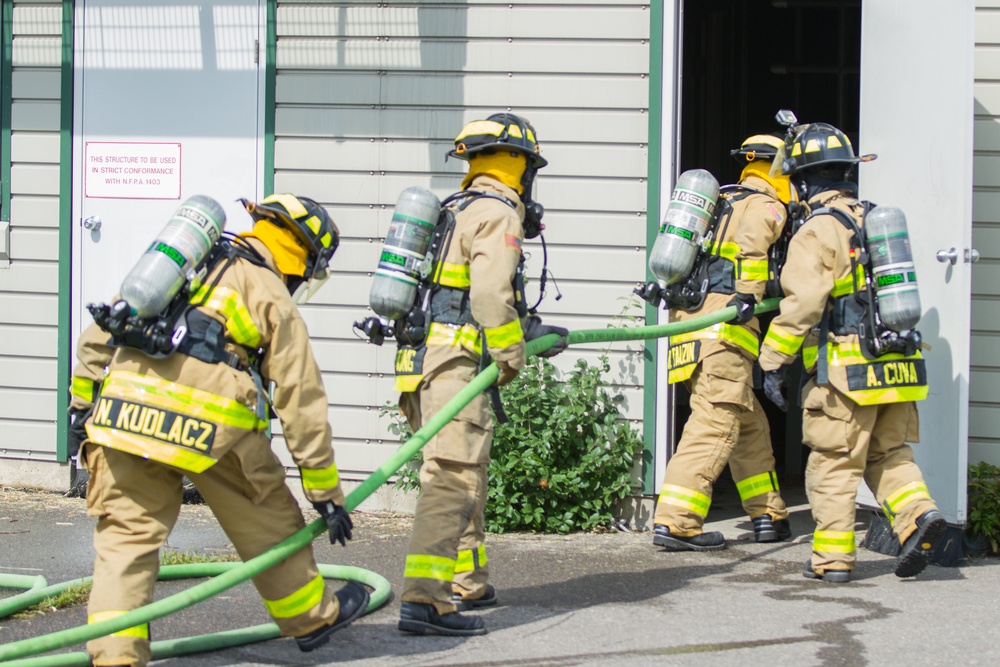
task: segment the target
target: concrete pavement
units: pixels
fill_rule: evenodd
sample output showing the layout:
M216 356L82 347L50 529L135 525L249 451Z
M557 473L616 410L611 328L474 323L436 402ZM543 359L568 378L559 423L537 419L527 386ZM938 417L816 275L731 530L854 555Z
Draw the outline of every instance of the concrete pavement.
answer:
M479 638L414 637L397 632L398 598L334 636L329 645L311 654L300 653L291 640L279 640L159 662L163 666L349 665L363 667L411 665L559 666L578 665L711 665L741 667L764 664L801 665L993 665L1000 661L1000 647L992 636L1000 620L1000 559L964 560L959 567L930 566L917 580L901 580L893 576L894 558L860 549L855 581L841 586L803 579L801 569L809 554L812 523L800 489L784 490L792 508L793 541L779 544L755 544L749 521L740 514L738 499L719 490L706 529L722 530L731 544L724 552L668 553L652 545L651 534L617 532L548 536L528 534L490 535L488 545L493 581L499 591L500 605L483 613L491 633ZM50 494L0 490L0 573L43 574L51 584L90 574L92 520L85 516L83 501ZM346 549L317 540L314 544L318 561L367 567L387 577L398 594L410 522L408 517L371 514L355 511L355 538ZM154 640L259 624L268 620L252 586L242 584L220 596L153 624ZM226 538L205 506L185 506L168 546L183 551L233 553ZM76 607L29 619L0 621L0 642L5 643L85 623L85 610ZM190 585L183 582L159 583L157 597L164 597ZM866 512L859 512L859 539L867 522Z

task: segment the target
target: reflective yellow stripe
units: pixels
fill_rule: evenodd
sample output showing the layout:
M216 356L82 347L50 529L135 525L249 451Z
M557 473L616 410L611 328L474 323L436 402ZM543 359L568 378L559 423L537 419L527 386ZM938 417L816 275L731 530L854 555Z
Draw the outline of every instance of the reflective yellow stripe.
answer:
M423 378L423 374L414 374L412 375L399 375L395 376L394 390L402 392L413 392L417 390Z
M743 259L737 261L736 279L741 280L751 281L758 280L766 280L768 277L768 261L757 259Z
M519 320L516 319L508 323L497 327L483 329L486 337L487 344L491 348L505 348L516 344L524 340L522 329Z
M286 597L276 600L263 600L265 607L272 618L290 618L303 615L322 601L325 585L321 575L317 575L313 580Z
M300 468L302 484L303 488L307 490L323 490L335 487L339 482L339 472L335 463L325 468L319 469Z
M111 371L103 383L102 396L115 397L173 411L217 424L248 430L262 430L268 426L268 422L257 418L255 409L228 398L202 390L165 380L128 371Z
M833 553L853 553L856 548L855 535L854 531L827 531L815 530L813 537L813 550L818 552Z
M668 384L674 384L685 381L690 378L697 367L697 364L689 364L678 368L672 369L668 371Z
M925 483L918 481L914 481L901 487L889 495L883 503L883 506L890 521L890 524L894 523L895 517L903 507L916 500L932 500Z
M459 551L458 556L454 570L455 573L468 572L485 566L488 561L486 554L485 545L480 545L475 552L472 549Z
M778 483L775 475L771 472L765 472L745 479L736 483L741 500L745 501L756 496L773 491L779 491Z
M806 336L801 336L795 335L779 326L771 324L764 339L764 344L781 353L792 355L796 354L804 341Z
M71 395L84 401L89 402L93 402L94 398L94 394L95 382L90 379L77 376L73 376L70 391Z
M759 342L757 336L747 329L741 326L718 323L710 327L698 331L671 336L670 341L671 346L689 341L703 339L711 339L724 340L735 344L755 356L759 355Z
M426 345L431 346L460 346L476 353L481 352L480 336L478 330L470 324L466 324L460 327L436 322L431 325Z
M661 489L658 502L664 503L681 507L689 510L704 518L707 517L711 502L711 499L706 495L694 490L670 484L665 483Z
M435 282L444 286L462 289L467 289L471 286L470 267L468 264L454 264L446 262L442 262L438 264Z
M453 581L456 567L456 561L449 558L424 554L409 554L406 559L404 571L404 577L430 579L449 582Z
M808 370L812 368L818 359L818 346L814 345L810 345L802 348L802 354L804 367Z
M216 311L226 318L225 325L229 334L236 343L251 348L257 348L260 342L261 334L247 309L240 293L230 287L214 287L205 303L201 303L209 289L209 285L202 285L188 301Z
M724 242L720 244L716 242L713 242L710 247L709 253L713 255L717 255L723 258L731 261L735 263L738 255L741 250L740 246L734 242Z
M216 459L189 448L167 444L151 438L128 432L99 426L89 423L86 427L89 439L98 444L163 463L191 472L198 473L202 472L216 463Z
M854 293L854 281L850 273L842 278L835 280L833 289L830 296L835 298ZM862 265L858 264L855 271L858 287L862 289L866 285L864 269Z
M149 640L149 629L148 622L112 633L108 636L117 637L132 637ZM117 610L115 611L109 611L97 612L88 616L87 624L94 624L113 619L129 613L129 610Z

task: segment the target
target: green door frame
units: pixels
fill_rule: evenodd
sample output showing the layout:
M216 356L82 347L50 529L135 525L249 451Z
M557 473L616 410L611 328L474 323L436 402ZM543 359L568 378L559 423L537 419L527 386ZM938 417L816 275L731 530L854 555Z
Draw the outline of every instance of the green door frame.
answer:
M646 236L647 258L657 235L660 210L660 194L662 135L662 106L663 76L662 67L664 43L663 26L663 2L652 2L650 6L649 90L647 177L647 231ZM657 339L646 340L644 359L643 424L642 485L644 494L655 494L654 484L656 471L655 450L657 403ZM654 325L657 321L657 308L647 304L645 308L645 322ZM647 281L655 279L647 266Z
M59 229L58 320L57 397L57 405L63 408L57 411L56 450L58 462L68 461L67 435L69 423L67 410L70 398L68 389L71 381L71 360L76 357L72 345L72 279L73 259L72 250L73 228L72 219L73 187L73 174L74 60L74 0L62 0L62 26L60 114Z

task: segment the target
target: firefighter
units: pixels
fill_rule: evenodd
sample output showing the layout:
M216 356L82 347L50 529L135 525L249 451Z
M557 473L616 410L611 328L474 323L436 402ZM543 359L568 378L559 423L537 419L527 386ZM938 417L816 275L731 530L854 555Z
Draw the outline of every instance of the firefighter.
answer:
M530 198L536 171L545 166L532 125L515 114L501 113L469 123L462 129L448 155L468 161L468 171L462 183L463 192L445 201L454 211L454 223L431 277L427 338L410 347L401 344L397 359L396 388L401 391L399 406L413 430L417 430L481 371L486 353L500 369L496 387L510 382L526 362L526 341L549 333L568 334L565 329L544 325L538 317L528 313L523 294L514 284L522 257L522 239L540 233L541 206ZM487 475L493 427L487 396L481 393L425 445L420 473L421 491L415 510L414 525L406 557L399 630L415 634L480 635L488 632L482 618L459 613L497 604L497 595L489 580L484 530ZM552 356L566 347L562 341L543 355Z
M724 188L708 272L709 282L703 303L693 311L671 307L670 321L682 321L730 306L738 307L736 319L694 332L670 337L668 361L668 383L683 382L690 392L691 413L675 453L670 457L654 515L654 544L670 551L724 549L727 543L719 531L702 532L709 509L713 486L728 462L745 510L752 521L756 542L772 542L790 539L791 533L786 506L780 495L767 417L753 392L752 371L759 349L760 326L753 309L766 293L769 249L782 234L788 217L786 206L794 195L787 177L769 175L771 163L783 141L775 135L752 135L730 154L744 165L737 188Z
M89 624L114 618L151 602L159 565L159 551L178 518L184 475L195 484L244 561L260 555L306 525L300 510L285 482L285 470L269 446L269 408L280 418L287 446L300 470L305 496L325 519L331 543L351 539L352 527L335 463L324 387L305 326L291 294L321 283L339 240L337 228L324 209L310 199L279 193L256 204L243 201L255 222L251 231L233 239L231 261L215 263L190 303L199 305L187 313L188 336L174 354L156 359L131 346L107 347L108 336L92 325L81 337L72 389L74 409L86 409L88 390L99 384L81 452L90 475L88 514L98 519L93 543L97 554L88 609ZM324 584L309 546L252 579L282 635L295 637L300 650L312 651L364 612L370 593L353 582L334 592ZM145 623L90 641L87 646L94 665L145 666L150 659L149 628ZM269 407L264 390L273 382Z
M903 383L890 384L876 380L888 365L903 362L909 367L924 367L918 350L873 358L858 334L866 323L863 305L872 303L866 289L859 236L866 208L857 198L855 164L875 157L857 158L845 133L826 123L813 123L798 131L787 150L774 164L791 179L812 213L792 236L780 280L785 296L764 340L760 358L766 396L784 411L789 403L783 393L786 370L801 350L808 379L802 390L803 442L811 449L806 470L806 490L816 524L811 561L805 563L804 576L829 582L849 582L855 563L855 502L858 485L864 478L887 514L902 548L894 573L901 578L921 573L947 525L930 495L907 441L918 442L918 415L915 401L927 396L926 372Z

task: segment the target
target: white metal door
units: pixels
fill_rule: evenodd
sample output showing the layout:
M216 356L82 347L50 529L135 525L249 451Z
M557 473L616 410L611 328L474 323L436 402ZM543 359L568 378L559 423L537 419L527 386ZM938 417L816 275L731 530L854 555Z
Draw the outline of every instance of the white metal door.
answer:
M974 5L972 0L908 0L862 0L860 153L878 153L877 161L860 165L860 195L879 204L900 206L906 213L916 267L923 313L919 328L931 349L926 352L930 388L930 398L920 403L920 443L913 448L932 495L949 521L964 523L966 516L970 343L972 182Z
M249 217L236 198L257 199L262 186L262 49L264 40L262 0L161 0L136 4L127 0L85 0L76 4L75 146L74 161L78 176L74 188L74 271L75 337L90 320L86 303L107 301L117 292L124 277L182 201L195 194L206 194L218 200L227 211L227 229L237 231L249 227Z

